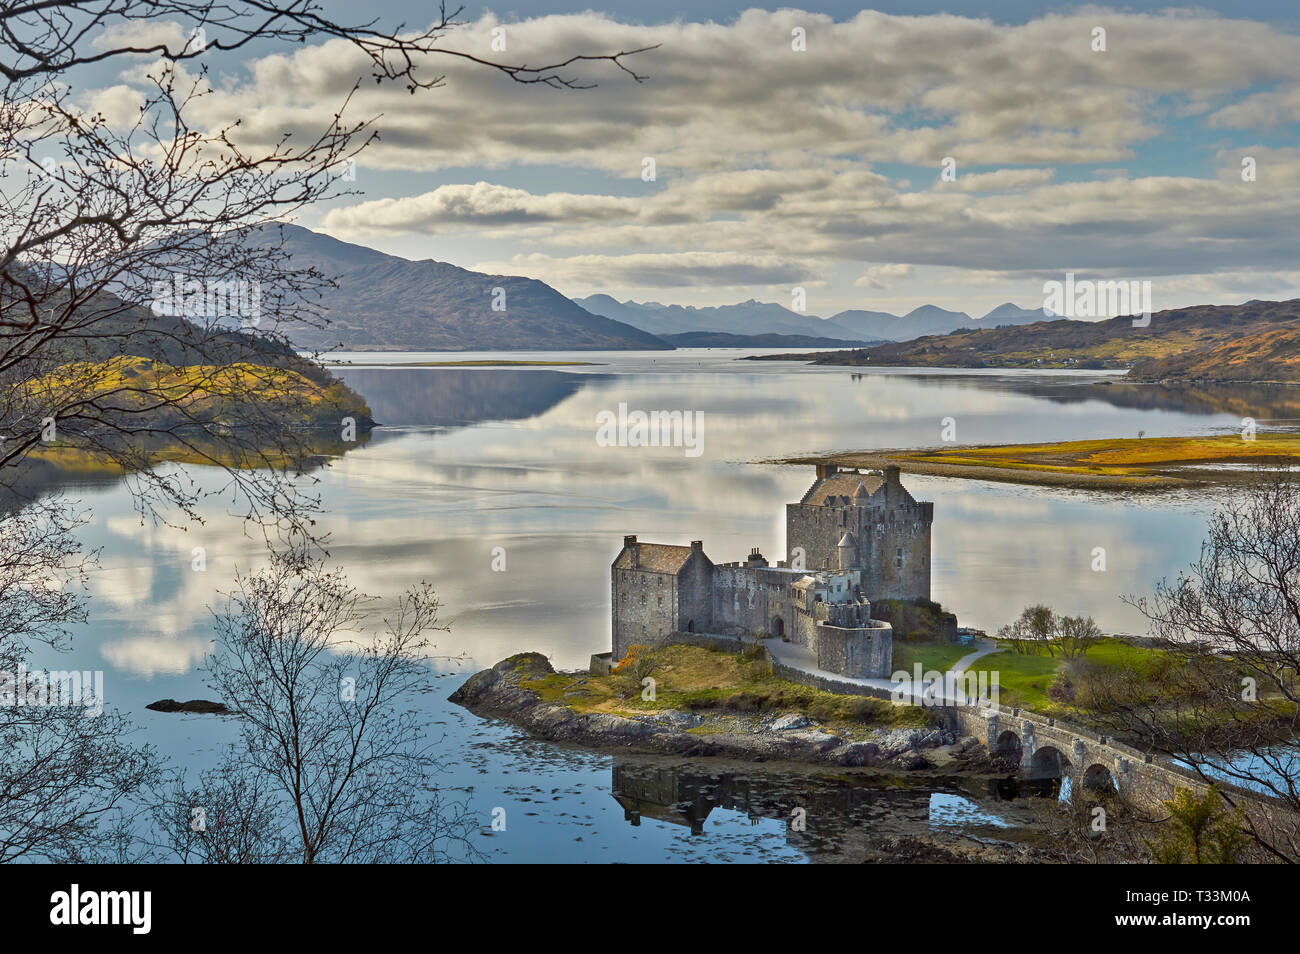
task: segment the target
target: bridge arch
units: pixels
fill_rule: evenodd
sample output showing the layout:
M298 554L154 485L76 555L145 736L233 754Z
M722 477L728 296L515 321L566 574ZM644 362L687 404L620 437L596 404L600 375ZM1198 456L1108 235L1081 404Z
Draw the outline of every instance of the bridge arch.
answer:
M1002 768L1013 771L1019 767L1023 756L1023 746L1021 738L1015 731L1009 729L1003 731L996 737L993 748L993 758Z
M1061 750L1053 745L1048 744L1036 748L1030 761L1028 777L1037 780L1059 780L1068 777L1068 770L1071 765L1070 761Z
M1087 792L1097 795L1105 795L1116 794L1118 790L1115 778L1109 767L1100 763L1095 763L1086 767L1081 780L1083 789Z

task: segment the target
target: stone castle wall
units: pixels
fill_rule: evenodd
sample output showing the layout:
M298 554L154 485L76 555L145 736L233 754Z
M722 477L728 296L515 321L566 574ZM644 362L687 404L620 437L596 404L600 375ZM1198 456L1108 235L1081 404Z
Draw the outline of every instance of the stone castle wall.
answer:
M797 628L795 599L790 586L800 575L777 569L726 564L713 566L712 581L712 612L714 629L719 631L792 636ZM781 621L779 626L773 625L776 620Z
M677 580L674 575L637 569L614 569L612 581L612 649L616 660L625 656L628 645L647 644L679 628L677 618L678 594Z

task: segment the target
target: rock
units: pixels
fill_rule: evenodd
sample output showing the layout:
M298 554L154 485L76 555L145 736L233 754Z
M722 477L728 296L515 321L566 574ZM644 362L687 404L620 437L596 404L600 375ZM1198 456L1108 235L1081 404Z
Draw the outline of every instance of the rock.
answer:
M168 713L180 712L196 714L233 714L232 710L222 703L205 700L191 700L182 704L172 699L163 699L149 704L145 707L151 710Z
M839 737L819 728L803 730L787 730L784 737L789 740L794 740L812 747L815 752L823 752L839 745L842 741Z
M802 714L796 713L788 713L777 718L771 723L770 728L772 731L779 732L801 729L812 724L810 720Z
M872 766L881 764L884 760L881 751L880 746L872 742L855 742L849 744L836 753L836 761L841 765L852 767Z
M656 713L640 716L640 720L652 724L669 726L675 728L684 729L695 728L702 724L703 719L697 715L677 710L667 710Z
M920 752L908 751L892 760L891 764L907 771L914 771L932 768L934 764L926 755Z

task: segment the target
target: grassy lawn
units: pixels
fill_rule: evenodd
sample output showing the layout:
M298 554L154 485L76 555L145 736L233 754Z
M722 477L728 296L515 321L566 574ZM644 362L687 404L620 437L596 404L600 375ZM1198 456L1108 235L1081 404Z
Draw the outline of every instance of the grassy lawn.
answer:
M600 712L629 716L669 709L731 713L800 712L840 734L854 726L911 725L929 726L935 722L934 710L913 706L895 706L883 699L823 692L773 676L766 655L728 653L688 646L676 645L653 649L635 647L617 671L608 676L559 673L521 681L520 686L534 690L545 701L563 704L579 712ZM655 699L643 699L642 679L648 676L655 680Z
M1047 698L1046 691L1065 661L1058 657L1024 655L1008 649L982 657L976 661L970 671L976 673L985 671L998 674L999 702L1003 705L1027 708L1042 712L1057 705Z
M901 640L894 643L892 668L896 671L904 671L911 674L916 664L920 664L923 672L934 671L947 672L957 660L975 651L975 647L948 643L929 644L923 643L910 643Z
M1050 699L1046 690L1068 662L1062 656L1028 655L1015 652L1008 643L1002 642L1003 650L977 659L971 672L987 671L999 673L1000 702L1005 705L1025 707L1044 713L1068 715L1080 713L1078 709ZM1118 639L1104 639L1089 648L1082 662L1092 666L1140 671L1156 663L1166 655L1160 651L1144 649Z

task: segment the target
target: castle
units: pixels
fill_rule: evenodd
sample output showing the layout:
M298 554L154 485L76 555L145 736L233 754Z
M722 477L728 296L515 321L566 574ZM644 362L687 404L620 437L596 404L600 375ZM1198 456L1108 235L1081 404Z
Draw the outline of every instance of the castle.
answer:
M889 623L871 618L871 599L930 599L932 503L916 501L901 484L896 466L877 472L844 471L833 465L818 465L815 481L799 502L786 505L787 558L773 567L755 547L744 562L716 564L705 554L701 540L686 546L645 543L630 535L611 567L613 662L623 659L631 645L661 645L689 633L734 637L773 636L807 646L821 670L856 677L888 677L892 670L892 629Z

